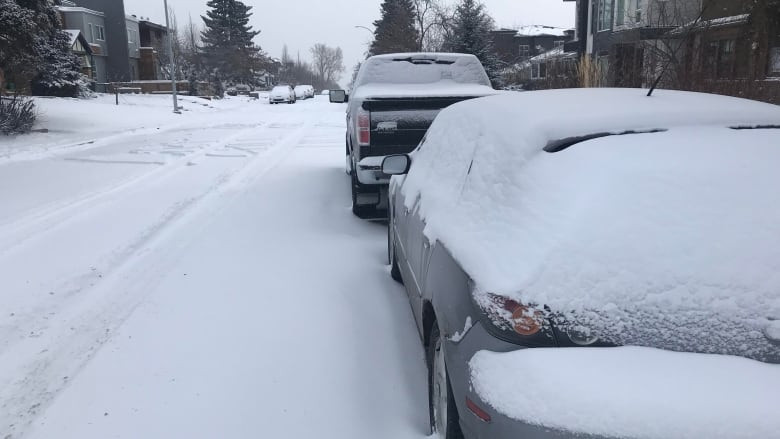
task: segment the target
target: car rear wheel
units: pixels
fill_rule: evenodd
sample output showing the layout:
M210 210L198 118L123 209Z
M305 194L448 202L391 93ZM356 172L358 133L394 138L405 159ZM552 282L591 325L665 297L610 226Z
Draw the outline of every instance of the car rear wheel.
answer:
M444 439L464 439L459 423L459 418L450 383L445 362L444 351L444 341L441 337L437 322L434 322L428 346L429 384L429 408L431 431L434 435Z
M388 208L388 259L391 266L391 278L399 283L403 284L403 280L397 260L397 255L395 245L394 232L393 234L394 224L391 212L393 210Z

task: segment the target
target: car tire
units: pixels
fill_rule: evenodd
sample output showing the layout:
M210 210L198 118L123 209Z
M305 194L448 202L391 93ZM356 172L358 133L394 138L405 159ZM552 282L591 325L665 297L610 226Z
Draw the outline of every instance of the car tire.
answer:
M429 411L431 432L434 436L444 439L464 439L460 428L458 410L453 395L444 357L444 341L440 334L437 322L433 322L427 350L429 394Z
M391 269L390 274L392 279L401 284L404 284L397 258L397 254L395 246L395 238L393 233L394 223L391 212L392 212L392 208L388 208L388 258Z

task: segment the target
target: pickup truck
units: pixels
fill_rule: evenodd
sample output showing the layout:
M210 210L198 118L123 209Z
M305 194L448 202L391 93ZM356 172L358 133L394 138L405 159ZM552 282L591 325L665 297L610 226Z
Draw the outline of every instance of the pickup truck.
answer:
M380 170L384 156L409 153L418 146L437 114L444 108L460 101L499 93L491 87L489 79L479 60L474 55L443 53L399 53L369 57L362 65L355 79L350 95L343 90L330 90L330 102L347 103L346 164L351 180L353 213L362 218L372 217L387 208L387 188L390 178Z

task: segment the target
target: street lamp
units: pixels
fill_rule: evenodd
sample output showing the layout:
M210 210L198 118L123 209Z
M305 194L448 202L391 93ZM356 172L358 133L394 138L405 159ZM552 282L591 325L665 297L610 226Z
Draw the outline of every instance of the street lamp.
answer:
M173 37L171 34L168 5L168 1L164 0L166 24L166 28L168 40L168 47L171 64L171 81L174 113L181 114L177 101L176 65L176 63L173 48Z
M374 31L367 27L359 25L356 25L355 28L358 28L363 29L369 32L373 35L374 33Z

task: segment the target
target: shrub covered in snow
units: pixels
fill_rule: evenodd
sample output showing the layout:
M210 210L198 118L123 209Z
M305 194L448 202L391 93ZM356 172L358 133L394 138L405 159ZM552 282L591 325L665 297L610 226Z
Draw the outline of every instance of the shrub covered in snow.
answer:
M12 98L0 98L0 133L5 135L26 133L30 131L35 121L36 115L35 106L32 100L20 97Z

